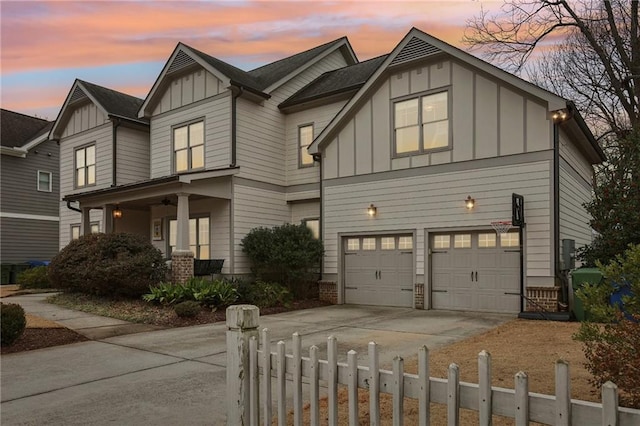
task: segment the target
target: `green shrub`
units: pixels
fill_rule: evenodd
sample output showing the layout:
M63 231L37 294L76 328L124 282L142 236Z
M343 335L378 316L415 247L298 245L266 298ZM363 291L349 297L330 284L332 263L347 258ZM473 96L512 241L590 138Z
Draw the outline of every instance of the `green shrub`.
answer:
M33 268L28 269L18 274L17 279L17 283L21 289L52 288L50 282L48 275L48 266L38 266Z
M265 308L279 306L288 306L292 303L293 296L289 290L281 284L258 281L248 287L248 291L244 294L244 302L258 306L260 308Z
M167 269L161 252L150 244L148 240L138 235L122 233L114 234L90 234L73 241L54 257L49 267L49 276L52 286L66 291L103 296L113 296L138 297L147 292L150 286L158 283L164 278Z
M235 287L231 283L221 280L209 281L203 278L194 277L183 284L162 283L158 285L149 287L150 292L142 297L146 301L170 305L179 303L185 301L195 301L205 306L212 307L220 307L227 306L235 302L238 298L238 293Z
M24 310L19 304L8 304L0 303L0 320L1 326L0 335L1 346L8 346L14 343L23 333L26 327L26 319Z
M202 308L199 302L192 301L185 301L178 303L174 306L174 310L176 314L180 317L193 317L197 316L200 312Z
M322 242L314 238L310 230L304 225L283 224L285 225L269 228L254 228L242 240L243 251L250 259L253 272L258 280L266 282L276 282L284 284L297 297L306 297L308 283L317 277L324 250Z
M599 322L583 322L575 338L583 342L585 356L587 360L585 365L594 377L589 381L598 389L607 381L615 382L619 389L621 403L631 407L640 408L640 369L640 306L640 244L629 248L624 255L618 255L615 260L605 266L598 264L605 277L603 283L596 285L585 285L577 294L583 301L590 314L590 320ZM609 297L617 286L621 284L630 285L631 295L622 298L627 316L624 315L619 306L609 304Z

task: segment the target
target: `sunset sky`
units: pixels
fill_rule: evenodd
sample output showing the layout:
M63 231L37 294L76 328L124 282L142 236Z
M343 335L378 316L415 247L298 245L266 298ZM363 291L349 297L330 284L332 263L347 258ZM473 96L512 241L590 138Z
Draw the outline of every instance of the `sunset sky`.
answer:
M360 60L388 53L413 26L458 47L464 33L466 20L479 13L481 6L489 10L497 10L502 1L444 0L425 0L413 2L388 0L379 2L348 0L326 2L320 1L262 1L258 0L206 1L2 1L0 5L1 33L1 103L3 108L54 120L75 78L79 78L142 98L146 96L166 60L180 41L243 69L248 70L346 35Z

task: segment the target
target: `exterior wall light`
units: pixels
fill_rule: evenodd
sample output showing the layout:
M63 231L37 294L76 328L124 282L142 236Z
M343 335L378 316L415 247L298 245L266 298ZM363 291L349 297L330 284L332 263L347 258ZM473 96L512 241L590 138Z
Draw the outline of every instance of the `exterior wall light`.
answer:
M113 217L113 218L118 219L122 217L122 210L118 207L120 206L116 206L112 213Z
M475 206L475 199L474 199L469 195L465 200L465 205L468 210L470 210L474 208Z
M370 204L370 205L367 209L367 214L371 217L373 217L377 215L377 209L375 205L374 204Z
M567 120L571 117L570 116L569 112L565 109L560 109L552 112L551 119L556 123L562 122Z

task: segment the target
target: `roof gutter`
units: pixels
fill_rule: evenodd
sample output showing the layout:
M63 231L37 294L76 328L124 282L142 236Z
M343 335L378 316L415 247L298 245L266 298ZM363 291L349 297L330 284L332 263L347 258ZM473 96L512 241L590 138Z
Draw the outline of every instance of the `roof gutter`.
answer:
M0 149L0 153L3 155L7 155L15 157L25 158L27 153L27 151L21 148L15 147L8 147L2 146Z
M66 203L67 208L74 211L81 213L82 213L82 210L78 208L71 206L71 200L67 200Z

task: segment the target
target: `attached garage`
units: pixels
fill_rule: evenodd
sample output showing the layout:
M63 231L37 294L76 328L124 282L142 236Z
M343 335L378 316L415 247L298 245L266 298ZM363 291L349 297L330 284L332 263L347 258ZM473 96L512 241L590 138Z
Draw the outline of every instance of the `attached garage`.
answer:
M431 289L432 309L442 309L496 312L516 313L520 311L520 245L518 231L513 231L498 235L491 230L476 232L435 233L430 235L431 269L432 284Z
M357 236L344 238L344 258L345 302L349 304L359 304L406 307L413 307L414 257L413 235L383 235L381 236Z

